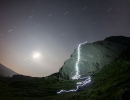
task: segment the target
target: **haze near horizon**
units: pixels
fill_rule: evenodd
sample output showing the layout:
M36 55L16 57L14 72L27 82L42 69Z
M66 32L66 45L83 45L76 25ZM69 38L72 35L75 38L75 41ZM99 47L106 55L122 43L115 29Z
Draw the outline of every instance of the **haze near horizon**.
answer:
M104 39L109 36L114 36L121 35L130 37L130 0L72 0L0 0L0 28L1 26L0 35L0 63L1 63L11 69L20 74L32 76L36 76L40 77L49 75L58 72L59 68L63 65L64 61L69 58L74 49L78 47L78 44L87 41L89 43Z

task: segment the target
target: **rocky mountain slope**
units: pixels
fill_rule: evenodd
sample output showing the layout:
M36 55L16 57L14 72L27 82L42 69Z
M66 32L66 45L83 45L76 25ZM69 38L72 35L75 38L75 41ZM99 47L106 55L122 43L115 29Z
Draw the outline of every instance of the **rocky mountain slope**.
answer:
M17 73L10 69L1 64L0 65L0 76L8 77L12 77L13 75L17 74Z
M29 76L16 75L12 77L0 77L0 99L3 100L129 100L130 98L130 38L124 37L110 37L105 40L109 41L114 42L114 44L119 45L116 47L124 47L120 49L116 49L117 51L115 55L117 54L116 58L112 61L107 64L95 73L91 74L92 81L79 89L78 91L74 92L64 93L58 94L56 93L62 89L65 90L75 89L76 87L76 83L80 80L67 80L63 78L61 78L61 73L59 78L59 73L55 73L47 77L35 78L27 77ZM112 50L116 50L114 48L114 46Z
M93 43L88 43L81 45L80 50L80 60L78 65L79 69L79 74L82 76L92 75L94 73L99 71L99 70L107 65L120 55L130 44L129 39L130 41L130 38L122 36L112 36L114 37L109 37L104 40L95 42ZM60 73L60 77L64 78L65 79L71 79L75 74L76 73L75 68L78 55L78 49L77 49L72 53L71 57L67 60L66 60L64 64L59 71Z

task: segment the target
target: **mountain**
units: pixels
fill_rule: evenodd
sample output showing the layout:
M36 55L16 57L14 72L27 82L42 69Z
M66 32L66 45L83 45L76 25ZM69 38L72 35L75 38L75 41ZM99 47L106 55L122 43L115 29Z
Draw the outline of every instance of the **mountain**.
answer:
M90 74L90 73L87 74L82 71L81 75L83 76L87 75L91 75L91 82L81 87L76 91L72 92L57 94L60 90L72 90L76 89L77 85L77 83L81 82L81 80L73 80L69 79L69 74L66 74L66 76L62 75L62 70L59 72L46 77L39 77L41 78L35 77L34 78L27 76L19 75L15 75L12 77L0 77L0 99L3 100L129 100L130 98L130 39L129 37L117 36L111 36L113 37L109 37L102 41L98 41L91 44L83 44L81 47L81 55L85 60L85 56L87 52L90 52L91 56L97 57L93 60L93 62L98 61L99 65L99 69L94 70L94 72ZM104 66L100 64L100 59L99 61L100 56L103 61ZM74 51L75 53L71 55L70 59L74 54L76 58L76 51ZM97 67L91 65L91 63L87 63L90 64L93 69ZM99 53L99 55L94 53L94 52ZM107 60L109 60L110 61L106 64ZM102 57L104 54L104 60ZM85 71L86 72L85 68L83 67ZM90 49L87 47L91 47ZM101 49L102 53L100 51Z
M1 64L0 65L0 76L8 77L12 77L13 75L17 74L17 73L10 69Z
M120 55L123 51L127 49L128 46L130 46L130 37L118 36L111 36L113 37L109 37L103 40L92 43L84 43L80 45L80 48L78 48L74 51L69 59L65 61L64 65L60 68L59 73L60 71L60 77L64 78L65 79L72 79L72 78L76 73L76 68L75 68L78 57L78 51L80 54L80 59L78 63L79 70L79 74L82 76L86 76L91 75L96 72L100 71L102 68L106 66Z

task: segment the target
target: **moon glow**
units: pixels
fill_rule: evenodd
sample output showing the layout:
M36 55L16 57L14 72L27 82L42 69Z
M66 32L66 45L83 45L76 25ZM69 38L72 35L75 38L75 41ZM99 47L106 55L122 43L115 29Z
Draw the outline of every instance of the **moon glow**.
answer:
M32 57L35 59L39 59L41 56L42 55L38 52L34 52Z

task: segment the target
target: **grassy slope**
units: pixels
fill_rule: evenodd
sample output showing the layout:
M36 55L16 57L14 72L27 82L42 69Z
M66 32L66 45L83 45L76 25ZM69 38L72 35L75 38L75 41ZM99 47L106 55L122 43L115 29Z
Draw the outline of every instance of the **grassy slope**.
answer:
M130 99L130 49L127 49L120 57L110 64L102 69L99 73L95 73L92 77L92 82L84 87L80 89L81 90L75 93L65 93L57 95L56 92L57 91L61 89L70 89L75 88L75 81L63 80L56 78L58 77L53 76L46 78L37 78L26 80L19 80L7 78L0 78L0 96L2 100L8 99L11 100L36 100L68 100L72 99L77 100L120 100L128 100L129 97Z

